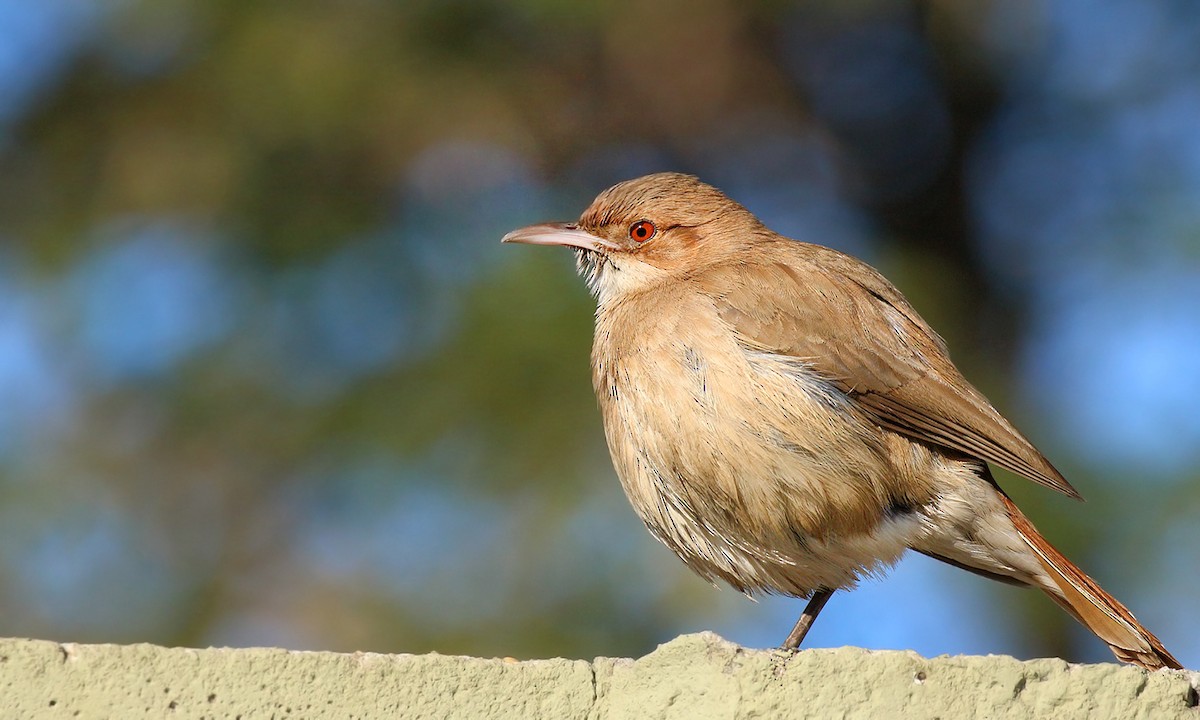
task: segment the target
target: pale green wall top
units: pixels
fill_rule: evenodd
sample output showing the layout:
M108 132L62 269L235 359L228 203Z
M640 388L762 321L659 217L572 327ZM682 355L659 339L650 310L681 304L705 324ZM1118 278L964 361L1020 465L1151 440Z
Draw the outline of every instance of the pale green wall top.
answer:
M176 649L145 645L83 645L0 638L0 718L330 718L689 718L979 718L1200 719L1196 696L1200 673L1163 671L1152 673L1116 664L1072 665L1060 660L1019 661L1005 656L925 658L906 652L871 652L853 648L806 650L790 657L780 652L742 649L710 633L680 637L641 659L553 660L517 661L431 655L344 654L263 649Z

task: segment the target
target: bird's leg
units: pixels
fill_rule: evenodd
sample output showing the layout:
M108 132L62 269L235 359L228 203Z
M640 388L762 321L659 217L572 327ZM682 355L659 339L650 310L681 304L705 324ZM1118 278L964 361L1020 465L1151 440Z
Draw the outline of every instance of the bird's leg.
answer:
M821 610L832 595L834 590L822 588L815 591L809 600L803 612L785 641L782 649L789 650L796 650L802 642Z

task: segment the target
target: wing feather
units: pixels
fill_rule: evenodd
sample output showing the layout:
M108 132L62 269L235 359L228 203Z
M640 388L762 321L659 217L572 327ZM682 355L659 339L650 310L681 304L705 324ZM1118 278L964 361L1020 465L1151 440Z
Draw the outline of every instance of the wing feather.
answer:
M748 348L796 357L855 400L880 426L915 439L983 459L1071 497L1081 497L1054 466L965 379L951 361L944 341L925 323L898 290L869 265L831 249L792 241L767 242L752 262L710 267L691 279L712 298L720 314Z

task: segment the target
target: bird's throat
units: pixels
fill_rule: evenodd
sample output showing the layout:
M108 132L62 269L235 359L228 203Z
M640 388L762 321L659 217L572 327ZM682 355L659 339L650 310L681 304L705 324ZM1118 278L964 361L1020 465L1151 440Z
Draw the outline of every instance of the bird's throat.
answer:
M599 292L600 277L603 272L607 259L605 255L595 251L577 247L573 249L575 254L577 271L584 279L593 296L598 296Z

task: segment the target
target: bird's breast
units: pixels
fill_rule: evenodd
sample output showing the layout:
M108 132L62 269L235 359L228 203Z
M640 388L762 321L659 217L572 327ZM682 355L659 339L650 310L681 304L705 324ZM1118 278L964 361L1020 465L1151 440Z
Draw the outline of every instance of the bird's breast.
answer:
M834 572L813 548L839 542L838 537L876 533L885 517L888 479L880 431L857 414L852 402L799 360L747 347L733 328L720 319L710 299L700 297L662 298L650 305L599 309L593 355L593 378L614 465L632 505L651 531L705 577L720 577L742 589L770 589L801 594ZM853 581L855 562L850 562L849 581ZM903 551L889 546L883 556ZM788 567L794 578L780 577Z

